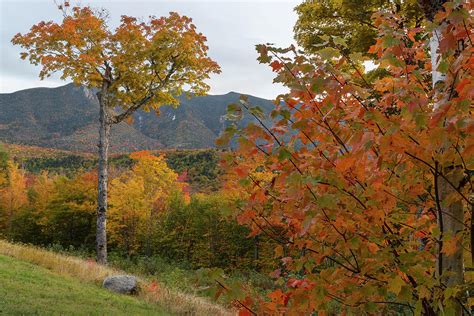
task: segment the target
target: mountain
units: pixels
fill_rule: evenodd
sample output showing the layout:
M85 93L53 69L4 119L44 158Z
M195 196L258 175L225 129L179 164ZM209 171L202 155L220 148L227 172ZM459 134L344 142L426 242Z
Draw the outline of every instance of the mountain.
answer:
M68 84L57 88L33 88L6 94L0 94L0 141L20 144L88 152L96 152L98 137L98 103L93 92L83 87ZM112 127L111 136L111 152L120 152L147 149L172 148L207 148L214 147L214 141L226 125L225 116L228 104L238 102L240 93L231 92L224 95L212 95L190 98L180 97L180 106L176 108L164 106L160 109L161 115L139 111L135 113L133 124L121 123ZM272 101L249 96L249 102L262 108L265 113L269 113L273 107ZM242 125L247 123L253 119L248 115L243 118Z

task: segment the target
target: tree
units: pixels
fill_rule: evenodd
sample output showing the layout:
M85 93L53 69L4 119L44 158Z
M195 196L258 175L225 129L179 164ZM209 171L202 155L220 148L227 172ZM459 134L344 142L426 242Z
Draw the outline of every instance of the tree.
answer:
M42 172L39 176L28 175L29 181L24 193L28 195L28 205L15 214L13 221L12 239L27 243L38 244L42 244L43 245L47 243L43 232L48 228L48 221L51 214L48 206L56 190L55 183L56 177L52 177L46 172ZM58 231L53 229L53 231Z
M277 74L275 80L291 88L289 93L278 97L272 114L273 126L266 124L258 107L251 105L243 97L240 106L229 106L231 117L240 117L239 112L248 111L256 121L241 131L230 125L223 139L237 138L240 147L236 154L229 153L226 159L228 167L241 179L240 183L251 196L244 204L239 219L251 227L255 234L264 234L281 244L275 250L275 256L281 259L283 265L273 275L281 286L264 298L247 297L243 302L250 309L253 300L260 314L288 312L305 315L317 311L338 313L411 312L424 315L469 313L466 296L473 290L472 282L465 282L464 270L459 272L459 264L473 265L461 257L463 249L472 251L472 179L474 141L472 109L473 84L472 41L473 32L472 1L445 2L442 10L434 15L434 19L414 28L403 26L403 17L383 10L372 16L379 35L368 52L376 57L375 63L389 74L370 83L360 67L357 55L349 55L335 47L321 48L310 55L301 53L293 47L281 49L259 44L260 62L269 64ZM433 27L440 32L439 57L432 65L429 47L424 39L430 38ZM445 75L443 84L434 88L431 81L433 68ZM272 173L272 180L256 181L252 174L257 170ZM439 225L448 218L455 225L448 227ZM347 44L344 39L336 37L342 48Z
M171 198L175 194L182 194L184 183L178 182L178 174L176 173L167 166L164 156L157 157L146 151L132 153L130 157L137 161L130 171L124 173L112 181L111 186L111 229L112 239L123 249L130 255L136 253L140 248L149 247L152 237L152 233L160 217L160 214L165 211Z
M181 95L184 87L190 90L186 92L201 95L208 91L209 87L204 81L211 74L220 72L219 66L207 56L206 37L197 31L190 18L171 11L169 16L160 18L150 17L146 23L129 16L122 16L120 25L114 31L107 26L107 15L105 11L94 11L89 7L75 7L70 9L68 1L60 7L64 16L61 24L53 22L41 22L33 26L28 34L16 34L11 42L25 49L21 54L22 59L28 58L31 63L41 66L40 79L58 71L62 73L62 79L71 78L75 83L91 88L98 89L97 96L99 103L99 146L97 229L97 261L103 264L107 263L107 246L106 227L109 136L111 125L126 121L130 121L134 112L140 109L158 111L159 107L164 104L179 105L177 97Z
M0 144L0 170L5 170L7 167L9 159L9 155L7 151L4 149L3 145ZM1 186L1 181L0 184Z
M0 188L3 188L7 183L8 163L10 161L8 152L4 149L4 148L0 143Z
M78 248L82 248L93 249L94 241L94 230L95 214L94 210L97 206L97 192L95 184L97 183L97 174L94 172L80 173L71 178L60 176L56 177L49 181L42 179L38 181L38 184L42 182L51 186L51 181L53 186L42 192L36 191L36 198L32 201L37 205L41 207L40 203L44 203L45 210L40 214L31 214L36 216L40 225L43 236L42 244L57 244L67 247L72 246ZM45 200L41 202L38 198Z
M26 205L28 201L26 191L26 177L23 171L12 161L10 159L7 163L6 183L0 190L0 202L3 207L2 214L3 215L0 223L8 236L12 235L13 222L14 216L18 213L20 209Z
M35 178L33 183L31 186L31 191L30 196L31 204L35 211L40 217L46 210L49 202L51 198L55 191L55 183L58 177L49 175L47 171L44 171Z
M415 27L420 26L423 19L423 14L418 5L417 0L400 1L387 0L306 0L295 8L298 18L294 28L296 41L309 53L318 51L321 46L332 44L328 41L331 35L344 38L351 52L366 53L371 45L373 45L377 36L377 27L373 24L372 15L377 12L383 10L390 10L394 13L403 15L404 20L398 20L406 25L406 27Z

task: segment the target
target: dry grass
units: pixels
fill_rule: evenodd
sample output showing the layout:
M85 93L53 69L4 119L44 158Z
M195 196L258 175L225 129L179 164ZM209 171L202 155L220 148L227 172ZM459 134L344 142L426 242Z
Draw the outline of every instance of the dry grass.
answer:
M29 262L48 269L58 274L71 276L84 282L93 283L100 285L106 276L121 274L125 274L124 272L113 268L96 264L93 260L83 260L75 257L59 254L36 247L28 245L13 244L0 239L0 254L10 256L14 258ZM231 315L236 314L221 306L208 301L206 299L168 289L153 282L151 282L143 278L139 278L141 291L138 292L138 297L147 301L160 305L174 314L185 315Z
M88 261L80 259L76 257L68 256L59 254L36 247L27 245L15 244L2 240L0 240L0 254L9 256L41 266L59 274L71 276L85 282L90 282L100 284L106 276L120 274L121 272L112 268L96 264L94 261Z

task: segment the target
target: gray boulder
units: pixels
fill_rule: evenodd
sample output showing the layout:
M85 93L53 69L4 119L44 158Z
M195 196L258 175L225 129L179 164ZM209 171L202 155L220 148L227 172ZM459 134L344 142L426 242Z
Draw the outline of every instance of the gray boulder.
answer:
M136 292L138 288L137 278L133 276L129 275L118 275L116 276L110 276L105 279L103 283L103 287L117 293L124 294L132 294Z

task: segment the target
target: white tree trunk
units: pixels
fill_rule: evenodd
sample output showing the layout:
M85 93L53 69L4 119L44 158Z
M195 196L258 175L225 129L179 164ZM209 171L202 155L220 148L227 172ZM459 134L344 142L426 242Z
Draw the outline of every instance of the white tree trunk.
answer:
M452 165L440 166L439 171L445 176L435 175L435 184L437 199L439 199L438 208L438 225L441 231L440 242L440 248L438 252L437 265L437 273L444 285L450 287L462 284L464 279L462 238L458 239L455 252L449 256L441 252L446 238L453 238L464 230L464 215L463 204L461 196L457 194L455 188L459 188L463 178L463 171L460 166ZM432 81L434 92L434 110L437 110L443 103L448 101L445 97L441 97L440 91L446 78L444 74L440 73L437 69L441 60L439 49L443 25L433 30L430 40L430 45L432 68ZM455 309L455 315L463 315L462 307L458 301L454 299L450 303ZM440 148L440 151L451 150L447 148ZM462 233L458 236L462 237ZM450 202L447 201L449 197Z
M438 71L437 68L439 65L440 61L439 54L438 49L439 51L439 45L441 38L441 27L439 27L432 31L432 35L430 39L431 65L432 63L432 84L434 89L438 83L446 81L445 80L445 75ZM438 102L435 104L438 105Z
M99 120L99 145L98 180L98 197L97 220L96 242L97 262L101 264L107 264L107 241L106 226L107 210L108 166L108 159L109 137L111 124L108 119L107 112L107 87L104 85L101 92L98 94L100 107Z

